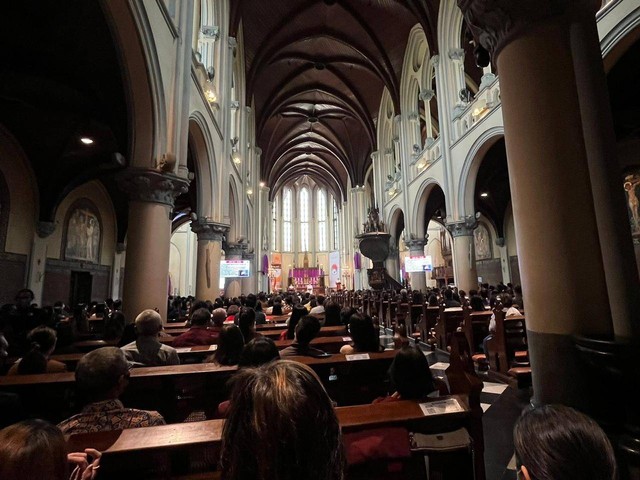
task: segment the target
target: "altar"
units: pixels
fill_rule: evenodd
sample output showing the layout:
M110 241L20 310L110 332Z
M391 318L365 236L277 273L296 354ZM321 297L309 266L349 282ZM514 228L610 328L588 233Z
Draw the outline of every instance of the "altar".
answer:
M289 271L289 285L294 287L296 291L303 292L311 290L316 294L324 292L325 285L324 276L324 272L322 268L318 267L308 268L291 268Z

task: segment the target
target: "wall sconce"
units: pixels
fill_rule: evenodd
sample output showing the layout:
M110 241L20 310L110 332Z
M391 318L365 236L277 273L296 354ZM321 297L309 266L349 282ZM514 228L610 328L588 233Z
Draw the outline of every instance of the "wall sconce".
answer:
M239 165L241 162L241 157L238 151L238 147L239 139L238 137L233 137L235 138L231 139L231 143L232 149L231 158L234 164Z
M247 195L251 196L253 193L253 192L252 188L248 188L247 191Z

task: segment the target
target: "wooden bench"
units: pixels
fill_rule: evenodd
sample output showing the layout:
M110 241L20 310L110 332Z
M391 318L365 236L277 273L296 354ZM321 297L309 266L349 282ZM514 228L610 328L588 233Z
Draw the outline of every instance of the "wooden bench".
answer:
M100 478L174 478L179 475L186 475L216 471L220 453L223 419L107 432L99 432L68 436L68 451L80 451L88 447L96 448L103 453L100 470ZM468 426L470 411L466 398L461 396L445 397L456 400L462 408L462 412L425 415L416 401L400 401L391 403L335 408L342 432L346 434L376 428L403 427L412 432L435 433L453 430L462 426Z
M521 315L506 317L501 308L496 308L496 330L493 336L487 343L489 365L491 374L500 380L514 384L519 387L530 385L531 381L531 370L526 353L521 353L527 350L527 342L525 317Z
M171 366L135 368L130 371L129 385L121 399L127 407L159 411L169 423L183 421L192 411L204 411L207 418L213 418L218 404L227 398L226 382L238 367L223 367L208 363ZM316 372L331 396L339 405L350 405L368 403L387 392L386 379L388 368L395 355L395 351L368 354L369 359L350 361L348 356L338 354L323 358L293 357L288 358L307 364ZM78 411L78 401L75 397L75 379L73 371L64 373L0 377L0 391L7 391L19 394L27 411L56 423Z
M463 310L462 307L443 308L445 307L440 305L438 319L435 328L437 344L438 347L444 351L449 344L451 336L462 325L464 318Z

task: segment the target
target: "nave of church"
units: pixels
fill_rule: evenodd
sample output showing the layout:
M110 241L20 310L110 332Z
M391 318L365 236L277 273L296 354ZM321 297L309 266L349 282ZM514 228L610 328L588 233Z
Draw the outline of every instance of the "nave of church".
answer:
M148 448L160 459L154 475L241 475L229 466L233 456L216 407L232 398L226 382L239 363L212 357L233 336L249 346L255 333L272 339L278 350L299 349L298 324L314 332L308 345L330 356L305 362L334 403L346 453L346 478L356 478L381 460L393 479L391 456L356 462L352 436L380 427L389 441L398 426L413 434L466 429L475 468L469 478L514 478L512 427L524 406L567 405L596 420L613 445L622 478L640 478L640 425L634 399L640 336L640 99L632 93L640 80L640 0L495 0L97 0L85 1L21 0L6 8L0 19L0 323L0 392L8 423L36 415L56 425L92 404L80 394L77 365L96 368L108 361L141 367L123 373L122 400L129 410L156 412L167 426L136 416L140 428L175 428L182 445L165 429ZM442 398L451 396L464 412L422 422L370 403L398 393L391 378L396 353L410 347L424 353ZM113 438L96 436L73 446L102 450L105 479L117 455L128 456L127 467L148 463L128 431L123 434L121 447ZM441 457L414 447L401 468L417 468L416 456L430 458L432 474L458 475L451 465L466 457L462 448ZM361 322L372 324L379 340L372 351L352 345ZM329 329L323 308L329 304L352 311ZM198 435L206 449L187 455ZM427 409L421 395L407 409ZM51 396L49 409L34 401ZM216 310L228 320L216 325Z

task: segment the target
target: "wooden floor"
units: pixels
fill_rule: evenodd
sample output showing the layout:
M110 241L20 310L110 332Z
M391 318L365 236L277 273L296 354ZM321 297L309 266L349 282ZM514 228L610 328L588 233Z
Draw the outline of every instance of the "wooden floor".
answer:
M514 423L520 415L521 411L528 406L531 395L530 389L517 390L506 385L485 380L481 398L481 404L484 411L483 422L485 445L485 467L487 480L516 480L515 465L512 460L514 450L512 432ZM419 342L419 346L423 351L435 376L444 376L444 371L449 365L447 352L437 350L432 352L425 344ZM381 336L382 343L392 342L392 337L388 333Z

